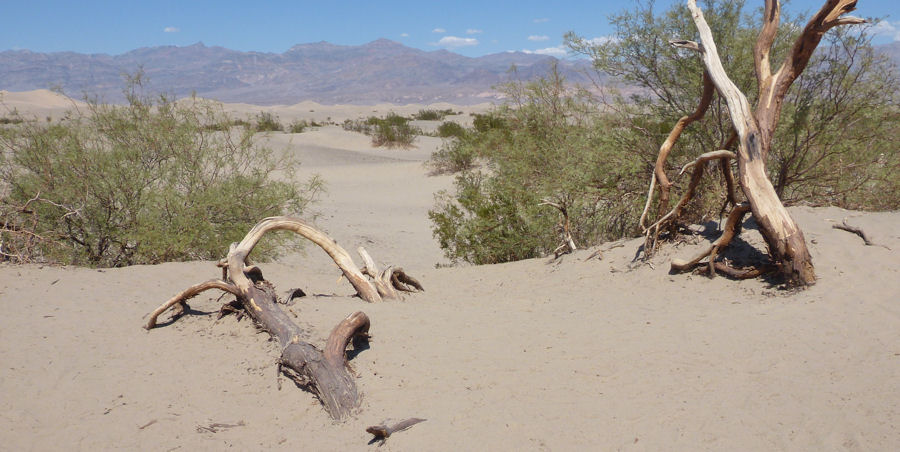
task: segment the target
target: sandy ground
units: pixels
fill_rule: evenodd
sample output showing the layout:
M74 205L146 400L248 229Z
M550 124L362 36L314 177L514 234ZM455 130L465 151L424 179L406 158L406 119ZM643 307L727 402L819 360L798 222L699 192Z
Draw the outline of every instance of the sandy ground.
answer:
M218 294L206 293L190 302L195 313L149 332L140 328L147 313L183 288L220 274L211 262L188 262L105 270L0 264L0 450L410 450L897 450L900 439L900 213L858 213L835 209L792 208L809 241L820 282L804 292L787 293L761 280L737 281L667 273L669 258L689 256L709 239L667 248L648 265L631 262L641 241L602 245L602 259L587 260L589 249L555 262L539 259L492 266L435 267L446 262L431 235L427 214L435 191L452 186L451 177L429 177L421 164L441 141L425 137L411 150L374 150L366 138L331 126L301 134L269 134L265 139L271 146L297 154L303 174L320 173L330 188L319 204L317 224L350 250L364 244L381 264L399 264L422 281L427 291L398 300L369 305L359 299L324 253L314 248L262 266L267 277L282 291L298 287L310 294L286 309L309 334L306 339L321 346L331 328L347 314L362 309L372 319L372 344L351 361L365 399L357 416L340 424L330 420L315 398L286 380L279 391L276 376L277 346L248 321L228 317L215 321ZM391 438L379 449L364 427L410 417L429 419ZM857 236L830 227L847 216L883 246L865 246ZM748 226L743 239L758 246L760 237Z

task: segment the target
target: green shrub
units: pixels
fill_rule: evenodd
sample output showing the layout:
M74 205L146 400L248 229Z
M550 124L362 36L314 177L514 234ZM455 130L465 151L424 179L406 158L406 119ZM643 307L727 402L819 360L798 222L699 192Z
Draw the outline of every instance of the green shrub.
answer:
M479 132L486 132L492 129L502 129L506 128L505 120L503 117L499 116L497 112L491 112L483 114L474 113L473 127Z
M314 125L304 120L299 120L292 122L289 128L289 133L302 133L308 128Z
M437 131L437 136L444 138L448 138L452 137L461 138L465 133L465 128L459 124L454 122L443 122L438 126Z
M371 116L364 120L345 120L342 126L344 130L359 132L372 137L373 146L400 147L405 148L410 147L415 139L416 135L421 134L421 130L409 124L410 119L392 112L384 117Z
M615 125L598 113L596 105L585 92L568 93L561 76L554 71L549 78L526 84L516 83L505 86L504 91L514 108L503 106L483 116L482 127L446 144L432 159L431 165L453 171L461 170L456 178L454 192L441 192L436 197L436 205L429 213L435 236L449 259L480 264L487 264L542 256L550 253L562 243L561 227L565 222L560 210L549 206L550 202L563 208L568 216L571 233L577 245L587 246L634 233L645 187L644 172L647 168L633 155L619 152L605 132Z
M446 116L450 115L454 115L454 111L451 109L440 110L428 109L420 109L419 112L413 115L414 119L421 120L442 120Z
M17 124L19 124L23 122L22 118L16 116L12 116L8 117L4 116L5 117L0 117L0 125Z
M256 131L260 132L273 131L283 131L284 129L283 125L279 121L277 115L267 112L260 112L256 117Z
M101 266L118 266L156 263L175 260L222 258L230 242L239 241L252 225L264 217L284 214L301 215L322 184L315 178L301 185L292 172L297 163L253 143L251 129L222 131L212 126L232 123L219 106L199 100L176 103L161 95L156 101L136 94L132 88L126 106L112 106L91 102L85 111L70 112L70 119L63 123L45 124L27 121L15 128L0 128L0 249L7 259ZM265 241L254 253L263 258L272 256L284 238Z

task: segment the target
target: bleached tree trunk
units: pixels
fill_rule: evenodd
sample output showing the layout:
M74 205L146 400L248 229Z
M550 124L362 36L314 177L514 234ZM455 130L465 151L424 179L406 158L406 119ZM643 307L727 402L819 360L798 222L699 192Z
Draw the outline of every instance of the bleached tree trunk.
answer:
M805 68L813 52L828 29L838 25L864 23L863 19L841 16L855 9L856 0L828 0L806 26L777 72L772 74L769 61L769 55L777 30L780 17L780 3L776 0L765 0L763 25L754 50L755 67L760 93L758 104L754 114L746 97L729 78L721 63L711 31L695 1L688 0L688 6L702 42L698 47L708 74L720 95L726 100L733 125L738 135L738 151L737 158L740 185L769 248L773 261L789 285L800 286L814 284L816 277L812 261L802 232L779 198L766 172L765 162L771 147L772 139L785 95L793 82Z

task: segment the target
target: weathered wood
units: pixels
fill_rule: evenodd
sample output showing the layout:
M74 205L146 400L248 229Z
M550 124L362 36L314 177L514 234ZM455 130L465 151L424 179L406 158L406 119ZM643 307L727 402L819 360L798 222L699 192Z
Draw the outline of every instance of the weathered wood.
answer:
M645 206L638 223L645 231L649 229L644 227L654 192L654 187L659 184L660 196L658 203L658 216L662 216L668 208L671 184L665 172L665 163L672 149L686 127L704 116L711 102L715 90L708 73L704 70L703 79L703 90L700 101L694 112L679 119L660 148L652 177ZM690 48L689 41L682 41L678 46Z
M390 426L382 424L365 428L367 432L374 435L374 440L381 440L383 441L389 437L394 433L408 429L414 425L426 421L426 419L416 418L410 418Z
M661 229L663 225L678 218L681 214L682 210L693 197L696 189L701 179L708 161L716 159L727 162L730 159L734 158L734 153L726 150L718 150L702 154L693 161L685 165L679 174L682 174L689 169L693 168L690 182L687 189L678 202L672 209L653 224L646 229L647 240L644 247L655 247L656 238L655 233Z
M750 209L749 205L745 204L740 204L733 209L729 215L723 228L722 233L712 244L689 260L675 259L671 261L670 268L672 272L681 272L693 270L700 262L704 257L710 256L709 265L714 266L715 255L729 244L735 235L738 227L746 214ZM716 273L711 272L710 277Z
M323 233L299 219L290 217L271 217L263 220L251 229L234 252L241 255L245 258L264 234L269 231L280 230L290 230L306 238L320 246L333 260L363 300L370 302L381 301L381 297L374 286L368 281L356 266L349 254L332 239ZM234 269L230 267L233 276Z
M853 233L857 235L863 240L865 245L870 246L881 246L886 249L891 250L892 249L884 245L880 245L873 242L868 236L865 231L858 227L847 224L847 219L845 218L842 222L842 224L838 224L832 225L832 228L842 230Z
M177 304L183 303L204 291L212 289L218 289L238 296L240 292L236 286L224 281L215 279L212 279L192 286L186 289L163 304L151 313L147 322L143 328L149 330L155 327L157 323L159 315L160 315L172 307Z
M558 210L563 217L560 227L561 225L563 243L553 251L556 258L560 256L558 255L572 253L578 249L571 234L571 224L568 212L568 209L564 203L555 202L545 198L537 205L542 206L549 206Z
M396 299L400 296L390 282L390 273L381 272L373 259L364 247L360 246L357 251L364 263L362 273L371 277L378 293L384 298L389 299Z
M750 203L751 209L775 263L786 283L793 286L803 286L813 284L816 278L811 258L802 232L781 202L765 171L765 160L771 146L771 138L776 126L784 96L792 83L803 70L825 31L834 26L862 22L861 19L839 17L855 8L856 0L828 0L806 26L778 71L773 76L769 66L769 53L778 24L780 7L777 0L766 0L764 24L757 41L755 52L755 63L760 92L755 116L751 111L748 100L729 78L721 63L711 31L695 1L688 0L688 6L701 39L701 54L705 67L718 91L725 100L739 141L737 161L741 188Z
M378 290L365 278L344 249L328 236L296 218L284 217L265 218L252 228L241 242L231 244L227 257L216 264L223 269L222 279L213 279L186 289L156 309L150 316L145 328L150 329L154 327L160 314L205 290L219 289L235 295L243 310L263 329L271 334L278 342L282 351L278 369L293 378L301 385L316 394L331 417L338 420L348 418L360 405L360 396L347 364L345 349L354 338L368 338L369 319L363 312L356 312L347 317L332 330L323 351L302 340L304 333L279 307L275 289L264 277L260 268L249 264L248 257L264 233L275 230L291 230L319 245L328 253L357 291L360 297L370 302L382 300ZM395 280L397 285L412 284L420 290L422 285L398 269L388 268L388 273L373 277L375 281L387 282L387 287L396 293L391 285ZM366 270L378 274L374 262L365 250L360 247L360 253L367 265Z

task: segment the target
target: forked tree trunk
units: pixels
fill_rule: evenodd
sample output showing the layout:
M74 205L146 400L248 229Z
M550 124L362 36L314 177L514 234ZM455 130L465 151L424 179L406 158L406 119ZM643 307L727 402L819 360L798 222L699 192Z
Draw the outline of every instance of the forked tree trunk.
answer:
M766 0L762 27L754 52L756 74L761 92L755 115L751 112L749 102L727 75L721 63L711 31L695 1L688 0L688 5L701 39L700 52L707 72L720 95L726 100L731 118L739 140L738 159L739 181L774 262L789 285L800 286L813 284L816 278L812 261L802 232L782 203L767 175L765 165L784 98L793 82L805 68L814 50L827 30L838 25L864 23L862 19L842 16L855 8L856 0L827 0L821 9L806 26L777 72L772 75L769 63L769 55L779 23L780 7L778 0Z

